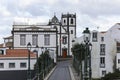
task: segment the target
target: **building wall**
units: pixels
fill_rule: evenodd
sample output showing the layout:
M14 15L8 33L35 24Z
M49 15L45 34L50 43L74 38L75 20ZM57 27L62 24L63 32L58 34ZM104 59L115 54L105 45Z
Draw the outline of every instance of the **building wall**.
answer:
M0 58L0 63L4 63L4 68L0 68L0 71L15 70L27 70L28 68L28 59L26 58L2 58L4 59ZM30 63L30 67L32 71L34 69L34 65L36 62L36 58L31 58ZM9 68L9 63L15 63L15 68ZM26 67L25 68L21 68L20 65L20 63L26 63Z
M96 31L98 34L97 35L98 37L97 42L93 42L92 39L93 34L92 36L91 34L91 41L90 41L92 44L91 61L92 71L92 78L100 78L104 76L106 74L110 72L114 72L114 69L119 67L118 60L119 58L120 60L119 54L116 53L116 42L120 42L119 36L120 30L119 31L120 25L117 24L113 26L107 31L105 32L98 32ZM105 55L101 55L100 52L100 44L105 44ZM101 57L105 57L105 67L101 68L103 67L100 67L100 59ZM75 41L73 45L76 43L84 43L83 41L83 37L82 37L75 39ZM101 37L104 37L104 41L101 41ZM92 33L95 32L95 31L90 32ZM102 73L105 72L104 74Z
M19 47L27 47L27 43L30 42L32 44L32 35L34 34L38 34L38 46L40 47L44 47L42 46L47 47L56 47L56 34L54 33L31 33L23 32L21 33L17 32L19 33L14 33L14 48ZM22 46L20 44L20 36L21 34L25 34L26 36L26 45ZM50 34L50 45L44 45L44 34ZM33 47L37 46L36 45L32 45L32 48Z
M17 31L19 32L13 32L14 37L13 35L14 43L13 41L14 47L14 49L22 49L20 48L25 49L27 48L27 44L30 42L32 46L31 47L31 51L34 51L36 46L37 45L33 45L32 42L32 35L37 34L38 36L38 44L37 44L39 47L39 52L38 52L40 56L41 52L42 54L41 47L45 47L44 48L45 51L45 48L52 49L56 51L56 34L57 36L56 32L48 32L50 31L46 32L48 31L44 32L40 31L38 32L32 31L34 32L21 32ZM50 45L45 45L44 43L45 39L44 41L44 35L46 34L50 34ZM24 45L20 45L20 36L21 34L25 34L26 38L26 44Z

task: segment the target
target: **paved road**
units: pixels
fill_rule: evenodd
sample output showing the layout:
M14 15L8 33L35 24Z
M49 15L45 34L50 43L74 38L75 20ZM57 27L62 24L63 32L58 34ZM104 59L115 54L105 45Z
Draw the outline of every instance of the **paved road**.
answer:
M71 79L69 71L70 61L60 61L62 62L58 62L55 70L48 80L71 80Z

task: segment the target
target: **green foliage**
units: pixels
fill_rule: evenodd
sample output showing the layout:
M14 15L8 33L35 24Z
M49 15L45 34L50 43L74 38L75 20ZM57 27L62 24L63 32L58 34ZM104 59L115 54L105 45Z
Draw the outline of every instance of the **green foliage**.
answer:
M41 71L43 67L43 66L47 67L53 62L53 58L52 60L49 54L49 51L46 50L44 53L39 56L37 61L35 65L34 66L34 70L37 70L39 66L39 72L41 72Z
M102 80L98 78L94 79L91 80Z
M83 44L78 44L78 43L74 45L72 49L72 50L74 57L78 60L83 60L85 55L84 56L85 50L85 45Z
M100 79L104 80L113 80L119 78L120 78L120 74L119 70L117 70L113 73L109 73L105 75L105 76Z

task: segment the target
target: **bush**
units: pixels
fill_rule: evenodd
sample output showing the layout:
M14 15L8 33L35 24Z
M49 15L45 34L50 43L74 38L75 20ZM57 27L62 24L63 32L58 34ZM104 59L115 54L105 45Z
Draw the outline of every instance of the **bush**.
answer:
M75 44L72 48L72 52L76 59L80 61L81 60L83 60L85 55L84 56L85 50L85 45L77 43L78 44Z
M119 78L120 78L120 72L118 71L113 72L115 73L109 73L105 75L105 76L100 79L104 80L113 80Z

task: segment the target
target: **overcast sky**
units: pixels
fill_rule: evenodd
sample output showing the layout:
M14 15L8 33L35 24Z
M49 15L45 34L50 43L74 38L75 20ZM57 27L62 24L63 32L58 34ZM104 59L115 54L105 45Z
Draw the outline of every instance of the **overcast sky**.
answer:
M120 0L0 0L0 43L3 42L3 37L5 37L11 35L12 25L14 21L18 21L23 22L29 20L27 19L31 20L31 17L35 22L35 20L40 22L42 23L47 22L54 16L54 12L59 19L60 19L61 14L64 13L68 13L66 12L72 13L76 13L77 17L77 36L81 36L80 35L85 28L85 27L89 27L90 30L95 30L104 31L108 29L116 23L119 23L120 21ZM99 29L97 28L98 26L99 28Z

